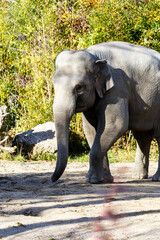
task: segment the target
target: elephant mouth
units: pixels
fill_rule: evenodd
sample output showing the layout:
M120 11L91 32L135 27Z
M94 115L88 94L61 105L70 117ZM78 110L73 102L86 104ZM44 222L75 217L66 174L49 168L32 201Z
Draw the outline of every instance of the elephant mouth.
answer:
M86 100L78 98L76 102L76 106L75 113L83 112L87 110L90 106L90 104L88 104L87 98Z
M75 113L77 113L85 111L85 108L87 108L83 105L76 107Z

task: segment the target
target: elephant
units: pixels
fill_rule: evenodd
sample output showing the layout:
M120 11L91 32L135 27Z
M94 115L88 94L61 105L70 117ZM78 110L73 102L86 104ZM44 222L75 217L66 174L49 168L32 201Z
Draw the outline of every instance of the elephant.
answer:
M127 42L114 41L94 45L82 50L65 50L58 54L55 61L55 66L56 70L52 80L55 91L53 110L57 139L58 150L56 167L52 177L53 182L58 180L63 173L67 165L69 144L69 126L71 118L75 113L82 112L83 118L83 125L85 134L90 147L89 160L89 170L86 176L86 181L92 183L113 182L113 177L110 170L107 152L116 141L128 130L132 131L137 142L137 146L134 171L136 178L143 179L148 177L149 157L150 146L153 138L157 140L160 151L160 53L154 50L141 46L132 44ZM152 178L153 181L160 181L160 156L159 158L157 171Z

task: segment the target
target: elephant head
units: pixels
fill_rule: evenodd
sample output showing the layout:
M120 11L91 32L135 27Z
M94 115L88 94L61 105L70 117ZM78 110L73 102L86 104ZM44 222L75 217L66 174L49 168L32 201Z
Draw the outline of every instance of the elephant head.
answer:
M69 128L70 120L74 113L86 111L94 105L96 99L104 98L103 97L106 91L114 85L111 73L110 68L105 60L100 60L95 56L85 50L77 51L73 51L67 50L62 52L57 56L55 64L56 70L52 80L54 85L55 91L55 95L53 107L54 118L56 130L57 141L58 151L57 162L55 171L52 176L52 181L58 180L63 173L67 164L68 156Z

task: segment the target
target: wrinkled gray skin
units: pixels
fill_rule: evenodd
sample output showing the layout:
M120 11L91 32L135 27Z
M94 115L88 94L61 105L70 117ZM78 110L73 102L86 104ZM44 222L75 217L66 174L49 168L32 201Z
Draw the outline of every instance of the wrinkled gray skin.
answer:
M55 96L53 109L56 129L58 148L58 156L56 168L51 181L57 181L63 173L67 164L68 154L69 128L70 120L74 113L83 112L83 121L85 133L89 144L91 148L90 153L90 166L89 171L86 176L86 181L93 183L104 182L112 182L113 178L111 175L107 156L107 152L117 139L123 135L128 129L132 130L137 141L137 147L134 173L136 178L148 178L149 153L151 141L155 136L160 150L160 54L153 50L123 42L110 42L92 46L84 50L78 51L64 51L59 54L56 59L56 71L53 78L53 82L55 89ZM159 160L158 170L152 179L156 181L160 180L160 158Z

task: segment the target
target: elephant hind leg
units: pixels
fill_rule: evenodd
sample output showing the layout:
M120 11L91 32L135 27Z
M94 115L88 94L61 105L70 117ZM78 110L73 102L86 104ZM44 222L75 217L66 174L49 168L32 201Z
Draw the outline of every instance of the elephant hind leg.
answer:
M153 138L153 131L149 131L145 132L133 132L135 138L137 142L137 147L136 151L135 164L133 178L140 179L144 179L148 178L149 159L149 154L151 142Z
M158 144L159 150L159 157L158 164L158 168L155 174L153 175L152 180L153 181L160 181L160 137L158 138L156 138Z

